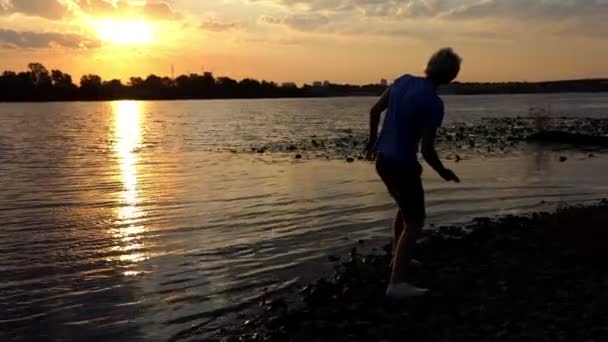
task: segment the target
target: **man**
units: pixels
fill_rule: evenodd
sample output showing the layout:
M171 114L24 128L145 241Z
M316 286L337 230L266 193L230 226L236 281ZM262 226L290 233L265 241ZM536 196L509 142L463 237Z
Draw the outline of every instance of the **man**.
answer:
M421 140L421 152L425 161L446 181L460 182L459 178L450 170L445 168L439 158L435 148L437 129L441 126L444 116L444 104L436 92L440 85L449 83L455 79L460 71L461 59L451 48L443 48L433 55L428 63L425 73L426 77L407 75L400 77L381 97L370 111L370 135L366 150L367 158L371 160L376 159L376 170L399 207L393 222L393 257L391 278L385 295L392 299L402 299L426 294L428 290L415 287L407 283L407 267L410 262L417 238L423 228L426 215L423 188L421 180L422 169L417 156ZM388 108L380 137L376 139L381 113Z

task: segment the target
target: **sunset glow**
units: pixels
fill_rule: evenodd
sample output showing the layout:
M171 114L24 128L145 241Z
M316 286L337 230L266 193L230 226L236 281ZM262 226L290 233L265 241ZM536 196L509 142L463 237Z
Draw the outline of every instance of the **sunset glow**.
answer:
M606 43L608 3L604 0L591 0L582 2L534 0L527 1L475 0L434 1L420 0L397 1L243 0L204 1L194 0L0 0L0 57L6 70L22 70L30 61L39 62L51 69L60 69L76 78L93 73L105 79L120 79L127 82L131 76L145 77L151 74L165 76L187 74L203 70L237 79L250 78L301 84L327 80L332 82L362 84L393 79L405 73L423 74L425 60L440 47L451 46L465 58L459 81L532 81L608 77L608 47Z
M100 40L120 45L136 45L149 44L153 42L153 31L152 26L142 19L136 20L123 20L105 19L96 23L98 34Z

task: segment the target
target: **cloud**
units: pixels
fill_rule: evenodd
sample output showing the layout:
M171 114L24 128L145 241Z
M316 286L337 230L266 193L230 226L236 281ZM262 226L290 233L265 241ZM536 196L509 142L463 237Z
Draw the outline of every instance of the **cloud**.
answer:
M290 8L299 8L309 12L322 12L336 14L336 13L355 12L363 14L367 16L395 16L401 14L408 14L414 16L429 15L436 9L443 7L447 4L451 3L467 1L468 0L371 0L275 0L271 2Z
M104 0L77 0L77 4L82 11L99 14L104 14L113 13L116 8L111 2Z
M555 19L576 17L599 16L608 17L608 0L273 0L274 3L293 9L302 9L306 12L338 13L357 12L366 16L375 17L410 18L424 17L463 18L515 18Z
M263 0L281 6L283 14L259 17L258 23L269 25L282 25L293 30L304 32L349 35L368 35L382 37L400 37L414 39L438 39L438 37L460 37L487 41L496 40L512 40L517 34L530 35L514 28L525 27L528 31L548 37L558 37L564 33L582 37L599 38L608 31L608 0ZM254 2L260 0L248 0Z
M391 0L385 1L363 0L351 0L351 7L366 16L371 17L420 17L431 16L434 12L438 11L441 6L445 1L441 0L419 0L401 1Z
M56 0L0 0L0 14L7 15L18 13L30 16L37 16L55 20L62 19L70 10L63 4Z
M266 24L277 25L282 25L284 22L284 17L266 16L262 16L259 21Z
M305 32L333 34L345 36L359 36L396 37L419 38L432 38L434 34L432 28L419 25L412 27L409 25L392 25L384 23L380 23L370 24L371 21L369 17L355 22L349 21L350 17L338 16L329 16L321 14L310 13L300 14L281 16L263 16L259 18L258 22L268 25L278 25L283 26L295 31Z
M442 14L450 17L465 18L482 18L486 17L501 18L511 18L542 19L551 20L569 18L594 17L599 16L608 17L608 1L602 0L555 0L551 1L537 0L511 0L507 1L489 0L483 0L475 3L469 6L457 8Z
M238 29L242 27L241 23L237 22L227 22L221 21L214 19L209 19L204 21L200 24L200 28L207 31L220 32L228 31Z
M141 9L142 13L146 16L156 18L175 20L182 19L182 15L173 9L167 2L159 1L152 2L148 1Z
M330 22L329 17L321 14L311 13L309 14L297 14L280 17L270 16L263 16L259 19L262 23L274 25L283 25L295 30L304 31L316 31L325 28L325 30Z
M54 46L59 46L67 48L90 48L98 46L99 43L89 39L77 34L50 32L35 32L27 31L19 32L8 29L0 29L0 42L4 46L9 46L15 48L28 48L37 49L46 48Z
M83 11L94 16L111 16L140 15L151 19L172 20L178 20L184 18L181 14L173 9L169 3L164 1L156 1L134 2L123 0L118 0L114 1L108 0L78 0L77 3L78 7Z

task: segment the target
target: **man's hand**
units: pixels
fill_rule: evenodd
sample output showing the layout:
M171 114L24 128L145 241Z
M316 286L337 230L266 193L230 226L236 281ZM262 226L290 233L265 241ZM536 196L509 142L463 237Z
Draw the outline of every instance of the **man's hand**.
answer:
M369 140L364 150L365 157L368 161L372 161L375 160L376 155L375 150L375 146L376 142L375 139L369 139Z
M437 132L437 128L429 128L425 130L422 140L422 146L421 151L424 158L427 163L446 181L451 182L460 183L460 179L456 175L454 172L444 167L436 151L435 147L435 143Z
M445 169L439 174L445 181L450 182L460 183L460 179L459 178L452 170L448 169Z

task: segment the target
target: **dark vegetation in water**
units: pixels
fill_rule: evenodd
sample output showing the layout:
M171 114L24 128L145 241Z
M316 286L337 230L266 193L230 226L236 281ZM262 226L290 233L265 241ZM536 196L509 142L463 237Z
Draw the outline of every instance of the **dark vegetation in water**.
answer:
M608 79L583 79L581 80L568 80L540 82L514 82L492 83L462 83L456 82L443 87L443 92L449 94L509 94L532 93L549 93L572 92L601 92L608 91Z
M467 225L446 227L426 232L415 255L424 264L411 269L412 283L432 289L432 295L400 303L388 302L383 296L389 272L388 263L391 257L388 253L359 254L356 247L332 275L300 288L300 302L287 301L281 298L268 298L261 301L258 315L217 332L217 341L502 341L608 341L608 274L606 242L608 238L608 202L604 201L591 206L563 208L554 213L537 213L527 216L509 216L496 219L480 218Z
M239 98L323 97L338 96L379 96L387 87L378 84L358 85L324 83L323 85L306 85L299 87L294 84L279 85L273 82L263 81L248 78L238 81L225 76L216 78L210 73L182 75L174 78L150 75L145 78L131 77L126 84L117 79L103 80L99 75L91 74L82 76L77 86L74 82L72 76L59 70L49 70L39 63L30 63L26 72L4 71L0 78L0 101L55 101L139 99L146 100ZM470 94L564 92L593 92L608 91L608 79L591 79L587 80L562 81L535 83L455 83L442 88L442 92L448 94Z
M476 124L462 123L454 123L441 128L438 137L438 148L447 159L458 160L472 155L496 156L505 155L519 150L529 142L539 142L563 144L590 150L602 149L608 146L608 119L592 118L553 117L540 125L536 117L516 117L514 118L487 118ZM292 154L296 156L314 158L344 159L353 161L362 157L362 150L366 143L367 131L354 131L350 129L346 129L326 138L310 137L310 139L253 146L248 150L257 153L281 153Z
M560 131L544 131L531 135L527 140L542 143L563 143L581 145L599 146L608 147L608 136L600 136L577 133L564 132Z

